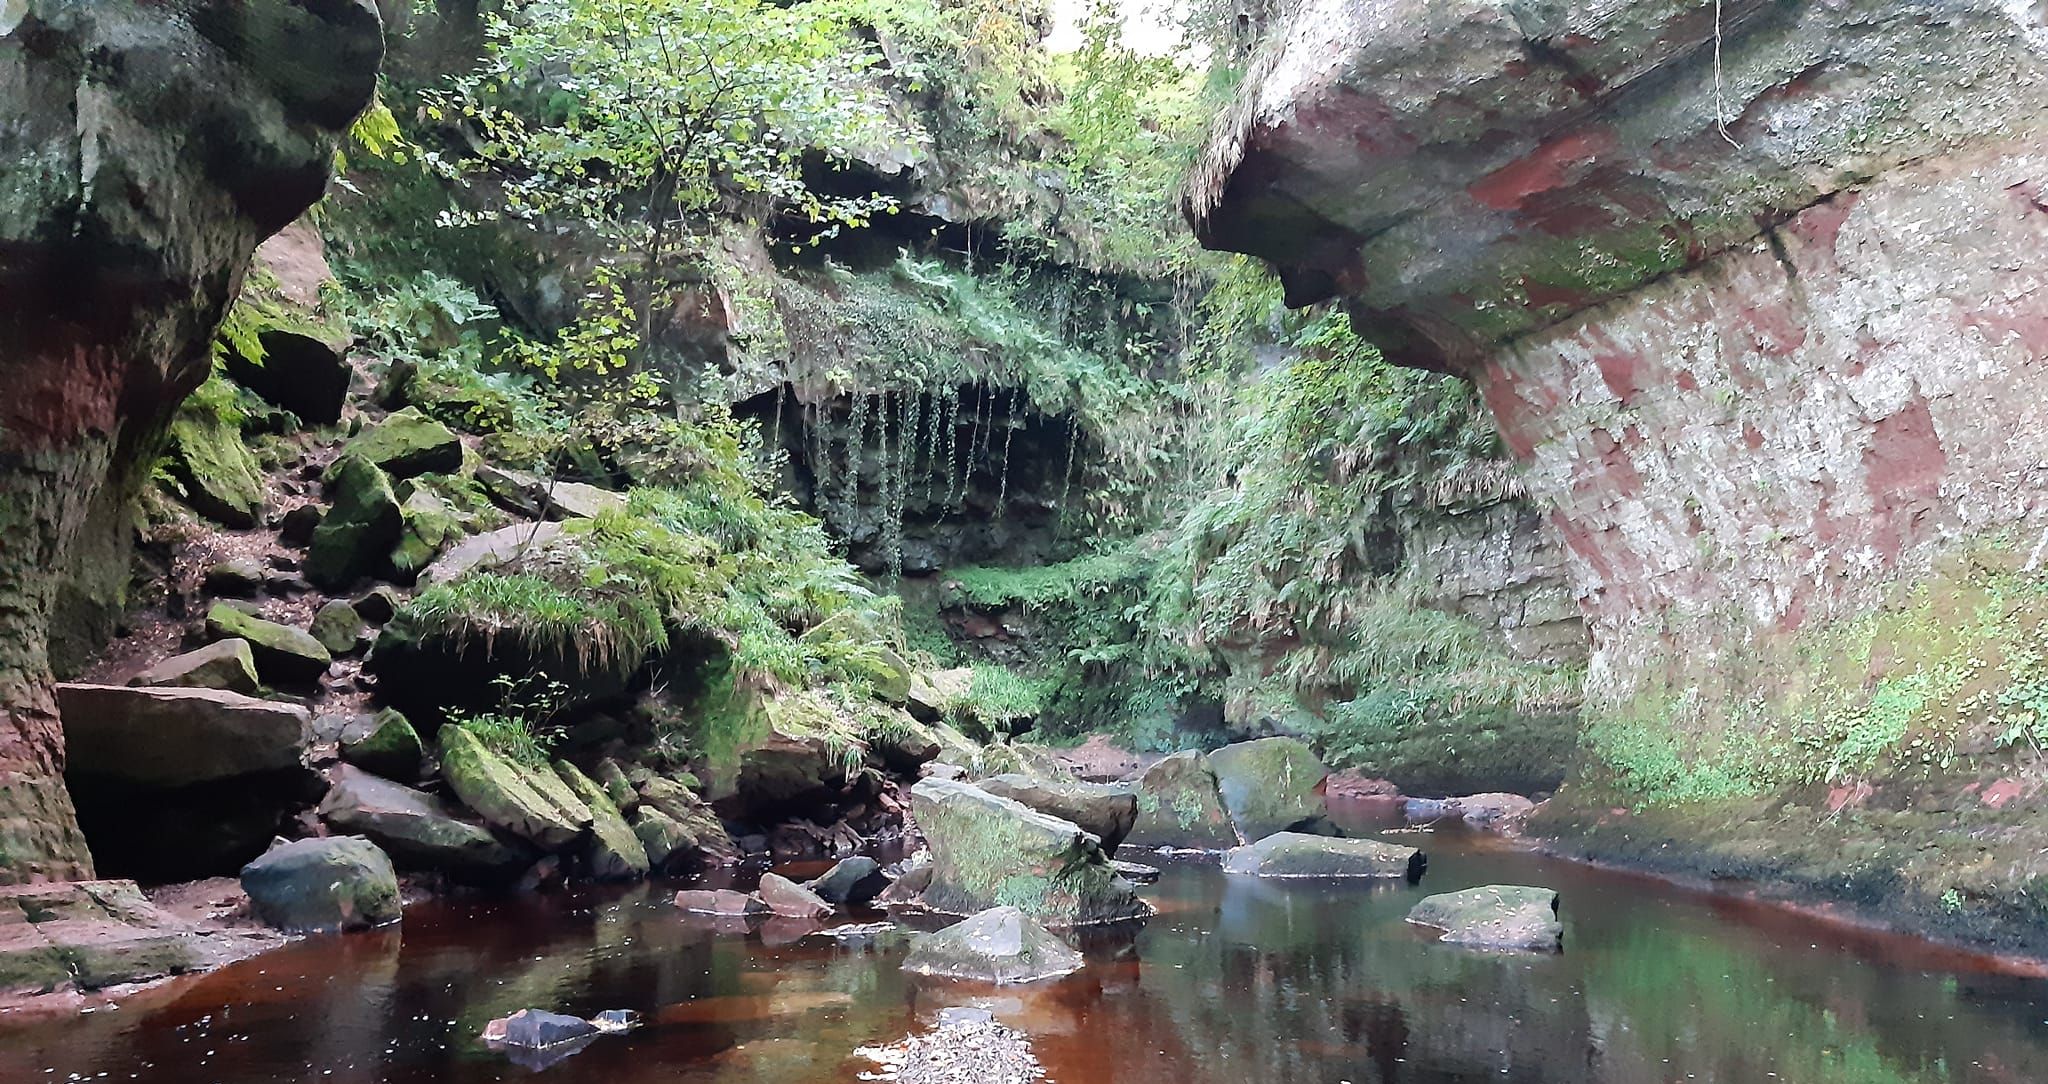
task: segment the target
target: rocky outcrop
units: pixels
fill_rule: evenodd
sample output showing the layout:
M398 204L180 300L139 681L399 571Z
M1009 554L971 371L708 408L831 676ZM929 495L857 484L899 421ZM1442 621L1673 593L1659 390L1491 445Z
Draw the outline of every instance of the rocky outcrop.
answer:
M1188 211L1206 242L1272 259L1296 303L1342 296L1359 328L1398 363L1455 372L1475 381L1568 559L1567 571L1592 643L1584 767L1534 823L1608 857L1749 873L1859 899L1954 929L1937 899L1964 883L1965 910L2037 945L2022 886L2038 874L2038 834L2008 808L1959 805L1995 853L1969 860L1937 845L1941 827L1859 816L1856 786L1876 787L1886 808L1956 803L2017 769L1965 686L1999 696L2035 681L2019 641L2037 620L2048 506L2033 498L2048 459L2048 341L2040 314L2048 304L2047 23L2036 5L1960 0L1939 12L1867 0L1822 5L1712 4L1699 0L1577 5L1311 0L1272 39L1189 189ZM1819 840L1809 828L1821 806L1837 811Z
M144 481L170 414L210 371L212 339L255 246L321 198L338 136L373 95L382 45L377 9L367 0L262 6L204 2L178 9L136 1L18 0L0 9L0 160L20 166L0 172L0 386L0 522L9 541L0 559L0 855L0 882L88 876L93 868L61 777L65 756L49 672L48 625L61 576L90 522L111 532L126 530L119 509Z

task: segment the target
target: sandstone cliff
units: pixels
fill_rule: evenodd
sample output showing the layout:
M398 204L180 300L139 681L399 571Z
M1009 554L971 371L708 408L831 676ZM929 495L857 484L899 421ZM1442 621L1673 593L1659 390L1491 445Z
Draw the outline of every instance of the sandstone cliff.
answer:
M0 7L0 216L0 524L0 883L87 876L92 868L61 778L63 753L46 652L48 620L59 577L88 519L124 502L146 475L168 414L208 374L214 333L258 241L288 224L324 193L337 137L372 97L382 46L378 9L367 0L178 0L25 0Z
M2001 784L2026 775L2010 751L2048 722L2034 704L2048 443L2048 200L2048 20L2036 5L1964 0L1937 3L1459 2L1310 0L1272 36L1189 189L1187 212L1207 243L1271 259L1297 304L1341 296L1360 327L1401 363L1456 372L1477 382L1570 556L1570 576L1593 643L1587 765L1556 823L1579 835L1716 845L1715 871L1781 874L1898 906L1951 913L1979 904L1996 919L2026 922L2032 829ZM1914 813L1978 838L1943 852ZM1610 804L1682 815L1633 831Z

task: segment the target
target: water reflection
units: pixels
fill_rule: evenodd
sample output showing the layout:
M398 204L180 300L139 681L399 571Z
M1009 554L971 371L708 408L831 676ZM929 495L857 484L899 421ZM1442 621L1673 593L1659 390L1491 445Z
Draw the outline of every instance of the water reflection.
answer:
M1791 916L1718 902L1457 837L1435 837L1429 874L1420 888L1226 879L1211 866L1173 862L1149 894L1160 913L1144 926L1092 931L1081 941L1092 966L1068 979L1023 989L980 988L901 974L901 934L831 939L806 923L770 922L724 930L714 918L679 915L665 900L672 887L415 907L401 930L312 941L73 1020L0 1024L0 1081L66 1079L73 1075L154 1081L495 1081L535 1076L482 1048L476 1037L488 1019L530 1006L586 1016L610 1007L642 1011L648 1027L601 1041L538 1076L549 1081L619 1084L820 1084L857 1080L856 1046L891 1042L948 1006L977 1005L1030 1035L1053 1080L1066 1084L1239 1084L1254 1081L1444 1084L1450 1082L1793 1084L1987 1084L2048 1079L2048 982L1955 969L1961 960L1878 937L1840 935ZM1445 946L1401 919L1420 895L1493 882L1539 883L1563 893L1567 952L1556 958L1488 955Z

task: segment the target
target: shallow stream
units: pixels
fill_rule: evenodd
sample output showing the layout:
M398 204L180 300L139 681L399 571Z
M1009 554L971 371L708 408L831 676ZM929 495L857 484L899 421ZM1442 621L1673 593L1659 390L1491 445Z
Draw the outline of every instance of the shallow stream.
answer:
M1395 836L1431 853L1421 886L1265 882L1223 876L1211 862L1171 862L1147 895L1160 911L1141 931L1089 935L1090 968L1063 980L1020 989L978 988L902 975L899 934L849 946L783 922L737 933L674 911L670 885L411 907L401 929L307 941L213 973L182 979L90 1015L0 1023L0 1080L471 1082L530 1079L607 1084L819 1084L855 1081L874 1067L852 1051L897 1040L953 1005L981 1005L1030 1037L1050 1079L1061 1084L1146 1084L1543 1082L1547 1084L2048 1082L2048 981L2004 973L1972 957L1536 855L1458 832ZM1421 895L1490 883L1540 884L1561 892L1567 950L1556 957L1491 955L1443 946L1402 918ZM475 1038L487 1020L526 1006L586 1015L614 1007L645 1013L647 1028L609 1038L536 1075L483 1048Z

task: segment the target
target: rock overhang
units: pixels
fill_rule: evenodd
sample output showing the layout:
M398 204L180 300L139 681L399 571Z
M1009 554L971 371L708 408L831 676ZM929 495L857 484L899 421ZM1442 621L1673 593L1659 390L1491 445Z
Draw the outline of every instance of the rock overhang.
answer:
M1977 141L2039 142L2048 87L2048 20L1998 0L1903 4L1858 0L1829 4L1694 0L1605 0L1568 6L1531 0L1306 0L1267 43L1185 187L1184 211L1206 246L1260 256L1278 269L1291 305L1345 298L1359 328L1399 364L1466 372L1498 345L1603 303L1770 231L1788 216L1898 166Z

